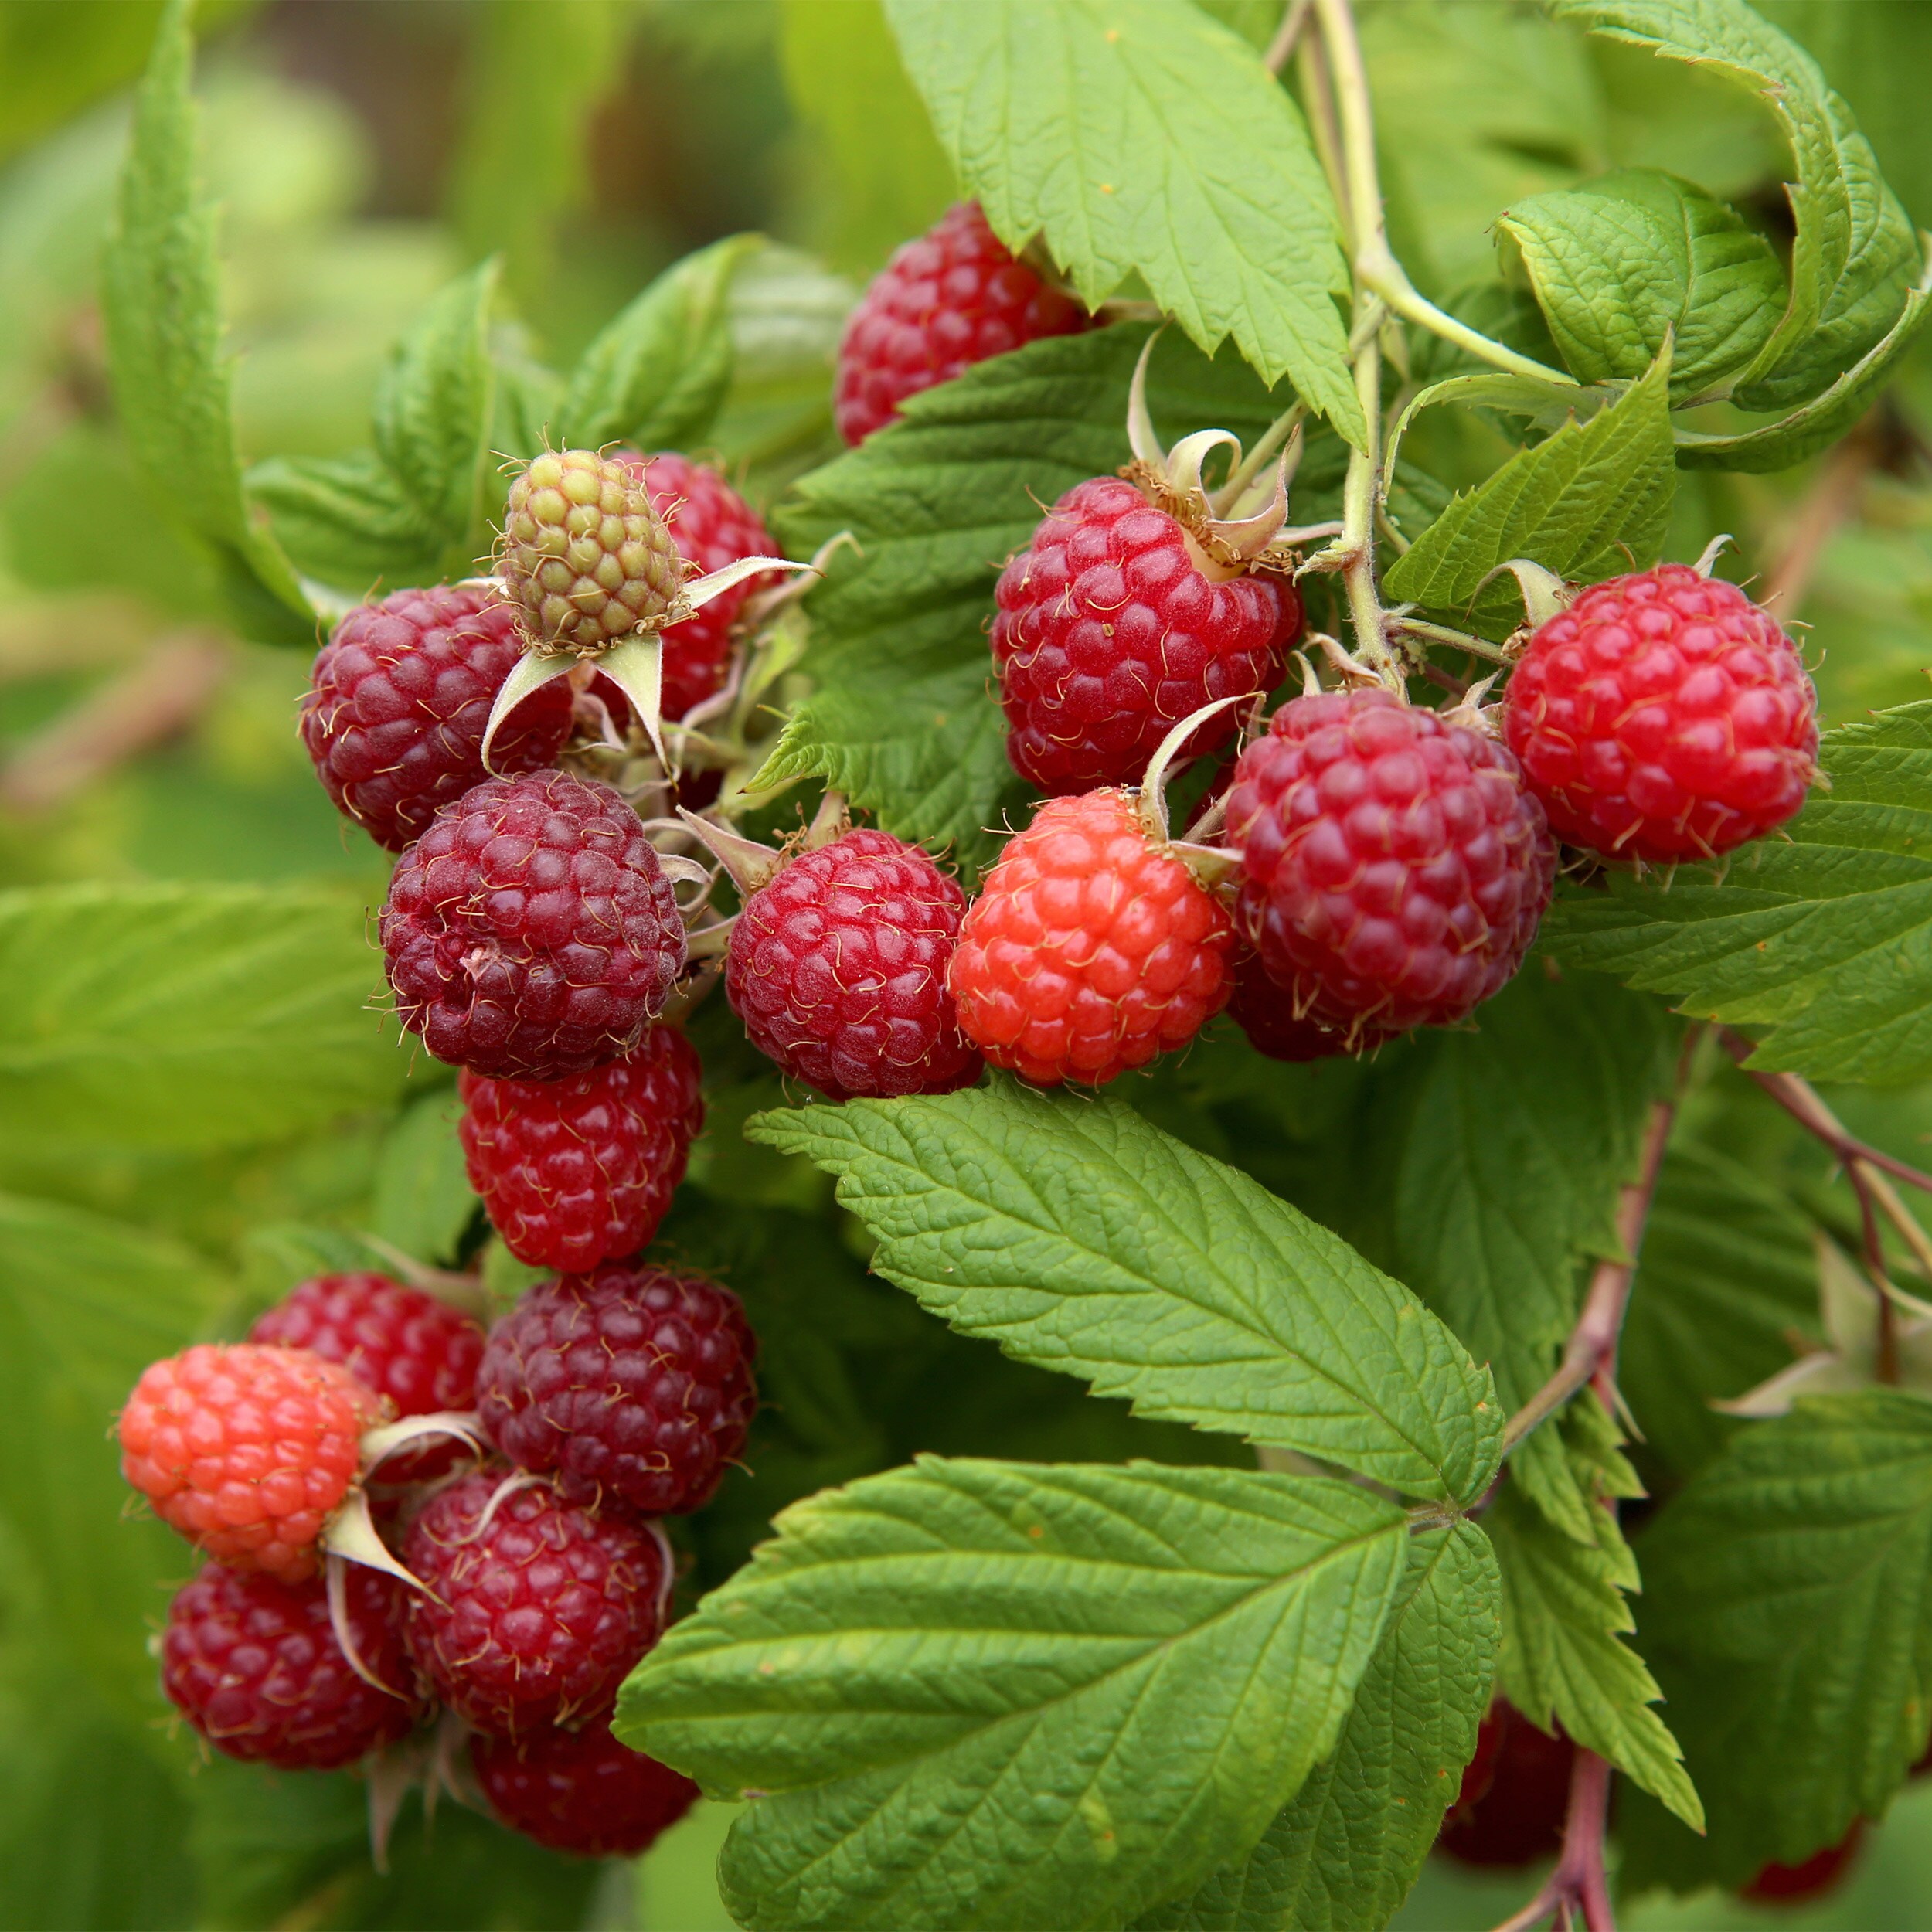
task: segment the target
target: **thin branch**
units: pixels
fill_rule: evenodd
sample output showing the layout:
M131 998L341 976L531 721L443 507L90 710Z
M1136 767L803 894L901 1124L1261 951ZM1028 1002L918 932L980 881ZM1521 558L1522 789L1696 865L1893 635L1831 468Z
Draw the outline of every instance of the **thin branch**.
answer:
M1269 73L1279 77L1293 55L1312 9L1313 0L1291 0L1277 30L1262 58Z
M1819 562L1838 529L1855 513L1867 474L1883 458L1883 438L1869 417L1832 453L1798 505L1778 564L1771 574L1761 602L1774 608L1781 621L1796 616L1802 607Z
M1302 38L1297 56L1298 88L1313 142L1334 199L1345 233L1352 233L1352 210L1341 158L1341 142L1324 44L1318 34Z
M1499 665L1513 664L1515 654L1485 640L1449 627L1400 614L1391 620L1397 630L1432 643L1442 645Z
M1932 1174L1925 1173L1857 1138L1845 1129L1808 1081L1793 1073L1759 1072L1746 1067L1744 1070L1757 1085L1846 1163L1856 1161L1924 1192L1932 1192ZM1754 1043L1726 1028L1721 1036L1728 1053L1741 1064L1754 1049Z
M1594 1752L1579 1747L1574 1760L1562 1852L1555 1869L1528 1905L1495 1927L1495 1932L1526 1932L1552 1918L1568 1931L1579 1911L1587 1932L1617 1932L1609 1892L1604 1857L1611 1775L1608 1763Z

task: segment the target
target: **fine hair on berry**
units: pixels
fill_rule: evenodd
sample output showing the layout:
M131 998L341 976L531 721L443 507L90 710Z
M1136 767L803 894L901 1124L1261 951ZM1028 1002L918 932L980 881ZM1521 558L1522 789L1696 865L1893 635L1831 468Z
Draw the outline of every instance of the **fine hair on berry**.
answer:
M1106 790L1044 804L1029 826L1010 840L968 913L949 977L964 1031L992 1063L1043 1085L1070 1080L1097 1086L1189 1041L1228 998L1234 936L1227 913L1178 859L1156 846L1141 824L1134 794Z
M670 883L635 812L612 787L557 770L484 782L444 810L398 862L380 918L380 934L400 1019L437 1058L492 1077L559 1079L625 1055L664 1003L685 961L685 933Z
M409 1594L406 1629L410 1653L439 1699L478 1730L508 1736L607 1715L622 1679L662 1632L671 1582L668 1548L655 1530L569 1503L548 1481L493 1466L460 1478L434 1495L409 1528L402 1560L425 1589Z
M685 1514L705 1504L743 1447L757 1400L752 1369L757 1342L736 1295L705 1277L651 1267L611 1265L536 1285L493 1326L479 1377L479 1412L484 1431L495 1447L526 1468L553 1473L561 1493L580 1502L645 1515Z
M493 774L506 775L554 764L571 731L573 692L566 682L555 680L529 695L511 712L495 736L488 772L482 760L483 736L495 699L523 651L512 607L487 586L449 585L401 591L347 613L317 655L301 719L301 735L322 784L338 808L390 852L399 852L427 828L437 811Z
M494 1080L465 1071L458 1083L464 1107L459 1131L469 1179L510 1252L528 1264L573 1271L636 1253L648 1244L670 1206L703 1118L699 1059L680 1029L662 1022L648 1028L632 1053L606 1065L551 1082Z
M473 1767L484 1794L501 1821L550 1849L579 1857L637 1857L689 1810L700 1793L696 1783L652 1758L623 1746L604 1723L588 1723L575 1730L550 1729L515 1740L477 1734L470 1743Z
M341 1768L410 1733L422 1706L401 1632L401 1586L393 1578L359 1566L348 1566L343 1580L343 1623L356 1656L353 1664L344 1650L321 1580L294 1583L212 1562L174 1596L158 1646L163 1689L200 1736L228 1757L291 1770Z
M1539 805L1526 789L1511 753L1483 733L1376 689L1304 696L1283 706L1239 759L1226 808L1226 842L1240 853L1237 918L1294 1018L1310 1018L1358 1048L1382 1035L1460 1022L1513 976L1531 942L1552 890L1556 855Z
M726 966L726 994L753 1043L786 1073L836 1098L944 1093L970 1083L981 1071L981 1055L962 1036L945 978L965 913L964 893L923 850L882 831L860 828L791 859L747 900L732 930Z

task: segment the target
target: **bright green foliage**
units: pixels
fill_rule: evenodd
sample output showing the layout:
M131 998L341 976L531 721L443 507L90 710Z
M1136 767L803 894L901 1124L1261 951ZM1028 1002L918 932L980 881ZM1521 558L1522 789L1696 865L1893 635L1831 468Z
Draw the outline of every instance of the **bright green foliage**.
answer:
M1334 206L1298 109L1240 39L1183 0L1073 0L1045 10L1018 0L980 0L965 8L941 0L886 0L906 63L965 189L981 199L994 230L1015 247L1038 233L1090 307L1137 271L1156 301L1206 351L1229 338L1270 384L1286 376L1304 400L1353 443L1366 433L1347 367L1341 307L1350 287Z
M43 1152L50 1146L141 1145L182 1149L231 1146L289 1135L394 1095L407 1069L367 999L377 971L363 939L360 911L349 899L315 889L147 885L54 888L0 894L0 1077L9 1089L0 1131Z
M1826 778L1783 836L1747 848L1718 872L1681 870L1674 879L1614 876L1603 889L1562 894L1545 923L1546 944L1563 961L1616 973L1633 985L1667 993L1686 1013L1766 1031L1751 1065L1818 1077L1895 1084L1932 1073L1932 977L1925 939L1932 917L1932 700L1899 708L1825 733L1820 759Z
M1704 1847L1665 1841L1648 1858L1735 1884L1770 1858L1792 1862L1841 1837L1855 1815L1879 1816L1924 1746L1932 1704L1932 1406L1917 1396L1879 1390L1803 1401L1791 1415L1745 1429L1701 1471L1641 1542L1647 1583L1641 1630L1708 1811L1711 1835Z
M188 24L192 0L172 0L162 17L148 77L138 92L131 151L122 176L118 212L103 262L102 307L120 415L147 483L172 514L213 547L233 590L250 598L250 615L277 634L290 630L289 614L307 620L309 604L273 539L257 525L244 497L232 421L230 366L223 353L214 215L198 194L195 176L196 112L189 92L192 47ZM273 621L264 607L272 600L284 608Z
M446 1088L425 1095L407 1107L384 1141L377 1168L370 1233L417 1260L446 1266L456 1260L460 1243L476 1216L479 1202L470 1187L456 1127L461 1104L454 1094Z
M753 1784L767 1795L735 1826L723 1862L726 1898L753 1928L1104 1928L1245 1853L1334 1743L1403 1580L1408 1537L1401 1512L1352 1485L1232 1471L1088 1468L928 1460L794 1506L771 1543L647 1657L624 1690L620 1733L723 1792Z
M1494 1555L1481 1532L1465 1522L1412 1538L1403 1587L1333 1752L1315 1771L1243 1863L1216 1873L1194 1893L1136 1921L1133 1932L1340 1932L1386 1923L1411 1886L1475 1745L1477 1728L1487 1706L1499 1635L1500 1585Z
M1498 565L1522 557L1574 581L1593 582L1657 560L1668 523L1676 481L1667 402L1672 361L1667 351L1619 401L1512 457L1479 487L1459 497L1389 568L1385 580L1388 596L1502 632L1521 619L1521 596L1509 577L1494 577Z
M1630 169L1606 175L1578 187L1514 203L1498 224L1530 282L1569 369L1584 382L1641 378L1671 338L1670 389L1674 401L1696 395L1751 358L1774 329L1785 284L1771 248L1733 211L1683 181L1649 169Z
M838 1173L840 1199L880 1241L872 1265L964 1332L995 1339L1021 1359L1090 1380L1098 1394L1128 1397L1139 1411L1314 1454L1413 1495L1469 1500L1493 1474L1502 1418L1489 1379L1411 1294L1334 1236L1233 1169L1187 1149L1114 1099L1046 1094L1004 1080L961 1094L761 1115L748 1131Z

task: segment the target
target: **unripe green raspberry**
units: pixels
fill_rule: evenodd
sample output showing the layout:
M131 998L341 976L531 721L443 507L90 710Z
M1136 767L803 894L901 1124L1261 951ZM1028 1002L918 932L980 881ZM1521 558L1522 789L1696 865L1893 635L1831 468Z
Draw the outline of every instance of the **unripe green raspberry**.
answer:
M685 578L686 567L641 481L621 462L581 450L539 454L512 483L509 495L498 560L529 641L539 651L590 655L658 623L671 608Z

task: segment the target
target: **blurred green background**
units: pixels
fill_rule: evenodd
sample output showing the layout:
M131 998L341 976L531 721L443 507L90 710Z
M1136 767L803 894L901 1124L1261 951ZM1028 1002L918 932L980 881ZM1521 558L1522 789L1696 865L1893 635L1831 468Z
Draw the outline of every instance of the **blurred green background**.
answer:
M207 185L219 203L244 457L345 454L366 445L371 393L389 345L452 273L492 252L506 264L499 353L565 363L654 274L692 248L742 230L770 236L733 295L737 374L716 444L763 498L828 451L829 357L855 286L950 199L952 185L869 0L206 0L200 75ZM148 1357L234 1322L365 1228L410 1221L374 1179L446 1113L438 1070L400 1061L375 1103L318 1132L163 1148L104 1121L83 1147L45 1137L30 1106L0 1100L0 1927L628 1927L676 1932L727 1927L710 1875L729 1808L702 1806L635 1870L565 1866L458 1811L406 1821L389 1879L367 1872L359 1791L347 1781L267 1777L196 1755L168 1730L142 1643L180 1554L151 1524L103 1534L118 1500L102 1422ZM0 0L0 890L97 882L305 883L372 906L386 866L316 787L293 728L308 655L237 634L207 562L136 482L113 417L94 291L134 77L145 57L158 0ZM1419 283L1441 298L1494 274L1488 225L1512 199L1632 162L1674 167L1777 225L1781 162L1766 118L1735 93L1556 29L1512 0L1368 0L1362 10L1386 143L1392 230ZM1921 696L1932 652L1932 368L1923 349L1901 391L1842 451L1778 478L1685 478L1673 556L1728 528L1808 631L1829 723ZM1855 105L1907 206L1932 223L1932 5L1925 0L1775 0L1764 9L1811 46ZM1747 1927L1932 1927L1932 1787L1903 1798L1845 1893L1817 1910L1770 1913L1712 1899L1631 1906L1632 1932ZM773 1090L749 1075L719 1093L693 1184L818 1223L856 1349L897 1346L889 1296L876 1308L821 1185L737 1145L734 1123ZM1126 1437L1076 1389L992 1363L975 1386L1011 1453L1114 1455ZM794 1493L935 1442L934 1426L829 1412L815 1440L798 1404L765 1454ZM1411 1932L1489 1925L1528 1893L1431 1868L1398 1923ZM1481 473L1502 446L1446 422L1409 445L1451 484ZM762 1521L754 1502L698 1532L706 1573L736 1558ZM1265 38L1280 9L1260 0L1202 0L1240 30ZM914 1376L906 1413L934 1412Z

